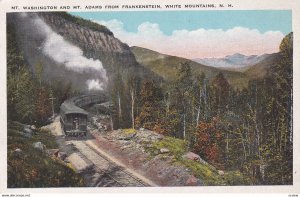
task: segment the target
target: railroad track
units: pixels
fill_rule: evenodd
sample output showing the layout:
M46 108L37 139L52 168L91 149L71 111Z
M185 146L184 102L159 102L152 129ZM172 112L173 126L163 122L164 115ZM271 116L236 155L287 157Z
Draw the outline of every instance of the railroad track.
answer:
M155 184L145 178L121 165L119 162L115 161L112 157L108 155L96 146L89 140L82 138L78 138L74 139L67 137L65 139L73 144L78 150L81 154L94 164L97 176L94 177L93 182L93 186L100 187L134 187L155 186ZM77 107L82 107L92 103L101 103L107 100L104 94L100 94L98 95L83 95L69 99L68 102Z
M152 186L131 173L123 167L118 164L105 156L98 151L88 143L85 141L81 141L73 140L71 141L78 150L89 160L95 165L96 170L100 175L95 182L93 186L100 187L139 187Z

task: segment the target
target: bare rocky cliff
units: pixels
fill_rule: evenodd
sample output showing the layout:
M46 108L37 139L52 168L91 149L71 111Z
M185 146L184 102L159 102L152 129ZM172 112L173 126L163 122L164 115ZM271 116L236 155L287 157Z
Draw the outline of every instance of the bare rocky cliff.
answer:
M123 75L125 79L127 75L133 73L142 77L160 78L151 71L139 65L136 60L128 45L115 38L112 32L104 26L61 12L41 12L37 13L11 13L7 15L7 24L14 27L19 50L20 50L29 66L34 76L37 64L43 64L43 81L54 85L56 83L67 84L71 84L72 89L81 92L104 90L112 91L117 74Z
M56 32L62 36L69 41L78 46L84 51L84 55L89 58L100 59L103 63L104 67L110 72L117 67L123 67L127 68L133 66L138 66L138 64L128 45L123 43L119 40L106 28L102 26L100 30L96 30L80 25L76 24L76 22L70 21L71 17L65 14L55 13L39 13L39 16ZM67 16L69 19L68 21Z

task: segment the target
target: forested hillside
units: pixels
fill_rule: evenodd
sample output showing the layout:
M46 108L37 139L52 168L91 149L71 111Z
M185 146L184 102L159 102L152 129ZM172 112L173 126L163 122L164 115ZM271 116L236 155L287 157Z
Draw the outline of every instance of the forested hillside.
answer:
M183 139L187 141L190 148L206 160L221 169L230 170L239 170L244 174L252 178L254 184L292 184L293 145L292 122L292 65L293 43L292 32L281 41L279 57L273 66L269 69L265 77L249 81L248 86L240 90L233 87L223 73L219 72L214 78L210 79L204 74L193 72L190 62L182 62L176 74L176 80L172 82L167 82L161 85L146 79L138 79L140 85L136 86L138 80L131 84L130 92L132 96L130 101L132 112L131 122L133 127L143 127L167 135ZM118 107L115 114L119 112Z

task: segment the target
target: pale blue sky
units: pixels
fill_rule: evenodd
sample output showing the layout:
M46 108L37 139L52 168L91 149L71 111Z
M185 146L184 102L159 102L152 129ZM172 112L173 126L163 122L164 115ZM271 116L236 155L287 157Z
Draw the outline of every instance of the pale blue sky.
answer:
M166 35L170 35L175 30L181 29L192 30L200 28L209 29L220 29L227 30L237 26L245 27L251 29L256 29L263 33L267 31L279 31L285 34L287 34L292 31L292 14L291 10L248 10L244 11L234 10L230 11L226 10L222 11L217 11L148 11L130 12L126 11L120 12L72 12L71 14L79 16L83 18L96 20L99 21L107 21L112 19L116 19L123 22L125 30L129 32L136 32L139 25L144 22L156 23L159 24L160 28Z
M83 18L89 19L106 26L112 31L117 38L131 46L139 46L160 52L166 54L189 58L210 57L222 57L236 53L241 53L247 55L258 55L277 52L281 41L285 35L292 31L292 14L291 10L250 10L240 11L236 10L212 11L194 11L145 11L85 12L70 13Z

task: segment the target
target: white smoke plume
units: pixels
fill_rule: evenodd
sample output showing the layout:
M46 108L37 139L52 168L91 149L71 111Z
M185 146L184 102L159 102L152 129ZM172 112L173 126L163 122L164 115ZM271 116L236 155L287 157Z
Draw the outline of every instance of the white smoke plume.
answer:
M83 51L78 47L67 41L60 35L53 31L42 19L37 16L32 17L33 22L40 32L45 38L41 49L44 54L52 59L56 62L64 66L68 69L79 73L83 73L84 71L91 70L99 73L99 79L88 80L86 83L89 89L103 90L104 83L107 83L108 77L107 79L106 71L103 66L100 60L95 60L91 58L89 59L83 56ZM21 13L21 17L25 18L30 16L25 13Z
M99 60L87 59L87 58L83 56L83 51L79 48L65 41L62 37L55 33L51 33L47 38L46 42L44 43L43 52L47 55L54 59L56 62L60 63L65 64L66 67L76 71L81 72L86 69L94 69L104 73L104 77L106 72L105 71L103 67L101 62Z
M103 83L98 80L100 79L90 79L92 80L87 80L86 85L87 83L88 89L89 90L103 90Z

